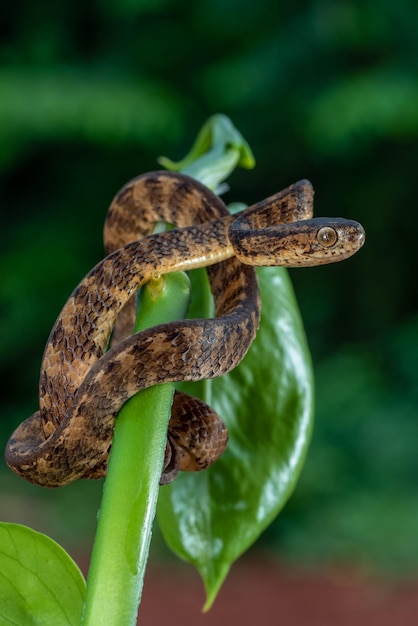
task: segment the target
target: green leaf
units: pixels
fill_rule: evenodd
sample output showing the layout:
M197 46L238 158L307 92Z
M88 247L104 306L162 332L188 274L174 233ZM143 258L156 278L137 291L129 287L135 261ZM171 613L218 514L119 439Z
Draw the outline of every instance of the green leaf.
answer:
M216 191L222 181L226 179L236 166L250 169L254 167L255 161L251 149L241 134L233 125L230 119L224 115L218 114L209 118L200 131L191 149L184 159L178 162L174 162L166 157L159 157L158 162L171 171L180 171L199 180L212 190Z
M60 546L47 536L21 525L8 523L0 523L0 621L1 625L26 626L79 626L80 622L85 591L85 582L79 569L72 559Z
M310 357L299 312L290 281L285 268L262 268L258 271L263 305L263 316L257 337L244 361L229 374L213 381L211 403L227 423L230 437L227 451L221 459L207 471L200 474L183 474L171 485L161 490L159 505L159 523L168 545L180 556L195 565L203 578L207 595L206 609L211 605L232 564L258 537L277 515L291 494L301 469L310 440L313 417L313 381Z

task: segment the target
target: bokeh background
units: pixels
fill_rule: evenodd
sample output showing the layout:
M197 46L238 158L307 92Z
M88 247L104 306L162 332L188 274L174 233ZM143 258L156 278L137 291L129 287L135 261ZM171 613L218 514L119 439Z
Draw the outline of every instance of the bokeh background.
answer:
M251 552L278 561L285 570L354 571L361 580L412 581L418 576L418 330L416 264L418 222L415 193L418 161L418 4L412 0L377 0L365 3L336 0L316 0L294 3L240 0L105 0L60 2L23 0L3 7L0 27L0 203L1 210L0 285L1 449L15 426L36 409L38 373L43 347L59 309L77 282L102 257L102 225L107 206L118 189L133 175L157 168L156 158L162 154L178 159L186 153L202 123L213 113L226 113L249 142L257 160L256 170L234 172L226 200L256 201L303 177L312 180L316 191L316 214L356 218L366 226L367 245L356 257L340 265L291 271L311 348L317 384L316 426L310 451L300 482L289 504ZM101 483L78 483L62 490L42 491L13 476L2 461L0 472L0 519L25 523L54 537L76 556L89 553L101 493ZM170 559L157 534L153 549L155 560Z

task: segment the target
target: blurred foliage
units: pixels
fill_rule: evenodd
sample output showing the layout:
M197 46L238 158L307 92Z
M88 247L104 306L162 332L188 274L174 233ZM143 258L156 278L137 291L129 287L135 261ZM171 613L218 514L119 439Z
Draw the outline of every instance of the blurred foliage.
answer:
M311 179L316 190L316 213L357 218L365 224L368 243L358 256L340 265L292 272L317 371L317 423L307 463L295 496L263 539L276 553L304 561L352 559L369 565L408 571L418 570L418 503L416 484L418 318L415 260L417 221L414 187L418 157L418 5L411 0L376 0L366 3L328 0L294 3L239 0L101 0L65 3L23 1L17 5L3 6L0 28L0 202L2 218L2 245L0 251L0 362L2 383L2 447L14 426L36 408L37 379L42 350L57 313L71 290L102 255L101 229L106 208L119 187L134 174L158 168L156 158L162 153L176 159L186 152L205 118L218 111L228 114L250 144L258 163L255 171L234 173L226 200L256 201L303 177ZM29 523L69 544L72 526L89 541L101 484L81 484L53 492L40 492L4 471L1 475L1 519Z

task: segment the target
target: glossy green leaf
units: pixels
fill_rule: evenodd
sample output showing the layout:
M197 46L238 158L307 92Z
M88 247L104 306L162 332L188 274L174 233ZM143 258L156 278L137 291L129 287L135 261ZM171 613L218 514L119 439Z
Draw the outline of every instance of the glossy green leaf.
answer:
M0 621L1 625L38 626L79 626L80 622L85 591L85 582L79 569L72 559L60 546L47 536L21 525L8 523L0 523Z
M313 383L310 357L298 308L287 272L282 268L262 268L258 272L262 297L263 311L261 325L256 339L243 362L229 374L213 381L211 403L227 423L230 437L227 451L221 459L207 471L200 474L182 474L173 484L161 490L159 506L159 521L167 543L179 555L196 566L203 578L207 595L206 608L211 605L231 565L258 537L277 515L291 494L301 469L310 439L313 415Z

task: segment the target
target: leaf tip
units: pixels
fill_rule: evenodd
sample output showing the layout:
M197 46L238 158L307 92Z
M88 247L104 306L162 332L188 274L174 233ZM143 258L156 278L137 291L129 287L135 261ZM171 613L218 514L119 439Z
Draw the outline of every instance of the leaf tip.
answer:
M206 601L202 608L202 612L206 613L211 609L226 578L232 564L224 562L220 564L218 563L212 567L210 572L199 569L204 585L206 596Z

